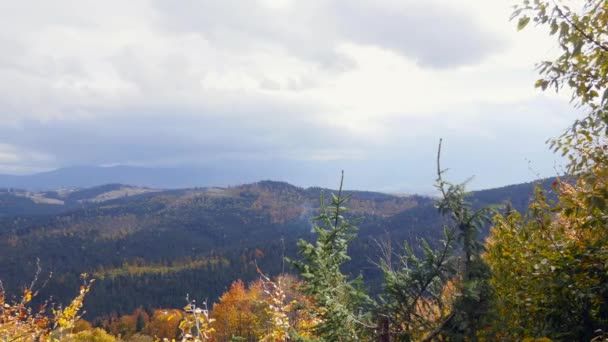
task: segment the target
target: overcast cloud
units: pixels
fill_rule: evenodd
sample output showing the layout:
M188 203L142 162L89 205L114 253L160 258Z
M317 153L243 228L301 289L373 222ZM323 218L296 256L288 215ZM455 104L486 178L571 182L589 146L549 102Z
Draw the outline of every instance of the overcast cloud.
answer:
M534 63L556 52L544 32L517 33L509 20L510 1L460 0L385 0L363 1L228 0L34 1L0 1L0 173L25 173L74 165L133 165L148 166L221 165L225 167L277 166L271 177L306 185L333 185L340 169L345 169L350 187L391 191L428 191L432 187L435 150L439 137L446 139L445 163L458 181L475 173L474 188L490 187L555 175L561 162L547 148L544 141L560 133L576 116L563 97L541 94L534 87Z

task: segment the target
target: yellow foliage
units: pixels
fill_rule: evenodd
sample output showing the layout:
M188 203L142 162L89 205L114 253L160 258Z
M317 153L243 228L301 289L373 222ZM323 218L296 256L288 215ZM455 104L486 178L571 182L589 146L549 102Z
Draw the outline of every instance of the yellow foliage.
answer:
M261 282L265 295L263 299L266 305L266 312L270 317L270 326L269 331L262 336L262 341L286 341L289 337L290 321L288 315L295 303L287 303L285 291L282 289L282 278L279 278L275 283L258 269L261 278Z
M191 301L184 309L186 314L180 323L179 326L183 340L198 342L213 341L213 334L215 331L211 324L216 320L210 317L206 302L200 307L196 306L195 302Z
M42 341L40 342L60 341L68 335L74 327L76 322L81 318L78 315L83 303L85 296L89 291L94 280L87 280L85 275L83 275L84 282L79 294L66 308L51 309L52 315L48 314L46 305L41 305L37 311L30 307L28 305L36 293L31 287L24 290L23 294L20 301L11 303L6 301L6 295L2 287L0 287L0 340L5 341Z
M72 334L61 340L67 342L69 341L74 342L115 342L116 338L105 331L105 330L98 328L91 330L85 330L80 332L76 334Z
M52 310L55 316L55 327L59 333L73 329L75 322L79 319L78 314L81 309L83 305L85 296L90 290L90 288L94 280L86 281L80 288L79 294L67 307ZM87 274L83 274L83 278L85 278Z
M608 170L605 166L592 168L592 177L581 177L572 184L560 179L554 183L554 189L558 196L558 202L554 204L549 203L542 192L538 193L527 217L523 217L518 213L512 212L505 216L497 214L487 244L487 253L485 257L493 272L492 282L497 298L496 312L502 320L496 328L505 330L512 337L545 335L544 325L548 315L565 315L576 310L584 310L589 317L600 317L599 309L608 303L600 290L606 282L606 269L608 265L608 248L604 241L608 231L606 209L602 201L608 197ZM575 306L583 299L589 302L589 309L584 309ZM574 313L574 318L581 315ZM593 199L599 202L597 206Z

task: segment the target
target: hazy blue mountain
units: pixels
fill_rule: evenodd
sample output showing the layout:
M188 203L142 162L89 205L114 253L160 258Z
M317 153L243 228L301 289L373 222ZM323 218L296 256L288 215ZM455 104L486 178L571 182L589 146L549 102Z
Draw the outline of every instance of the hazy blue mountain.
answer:
M159 188L180 188L215 185L221 186L256 180L242 176L237 172L208 168L185 167L181 168L155 168L124 166L105 167L87 166L78 166L58 169L51 171L19 176L15 175L0 175L0 187L9 188L18 188L32 190L43 190L63 188L83 188L116 183Z
M316 165L297 162L277 164L271 161L240 161L236 163L221 163L203 166L155 167L120 166L105 167L93 166L79 166L60 168L55 170L27 175L0 175L0 188L18 188L30 190L52 190L60 188L84 188L110 184L124 184L168 189L236 185L256 182L265 179L278 180L300 185L307 184L307 179L317 179L316 185L326 186L333 185L339 180L340 168L327 170ZM349 179L355 178L349 174Z
M304 187L312 186L333 187L339 182L340 170L346 170L345 177L346 187L352 189L362 189L386 192L415 193L430 194L434 192L432 185L434 180L432 174L428 179L408 178L406 183L398 181L404 177L400 170L391 170L392 176L381 173L367 172L348 162L337 162L330 165L312 161L304 161L276 162L271 159L262 161L251 161L220 162L203 165L187 165L176 167L154 167L120 166L107 167L91 166L79 166L60 168L55 170L27 175L16 175L0 174L0 188L18 188L37 191L64 188L84 188L110 184L125 184L167 189L218 186L230 186L251 183L266 179L282 181ZM378 169L384 169L381 164Z

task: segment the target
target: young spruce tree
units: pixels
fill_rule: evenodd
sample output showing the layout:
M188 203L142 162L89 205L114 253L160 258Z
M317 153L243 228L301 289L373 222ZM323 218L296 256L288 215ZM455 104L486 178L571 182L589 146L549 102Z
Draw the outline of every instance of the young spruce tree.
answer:
M436 186L442 196L437 205L439 212L448 219L444 231L445 237L440 248L434 250L422 239L422 258L418 257L406 243L405 253L394 265L389 258L381 263L385 278L382 313L389 324L389 334L399 341L430 341L439 340L460 341L477 341L486 326L492 300L492 290L489 284L490 269L481 257L484 247L479 234L484 224L489 223L491 208L483 208L474 211L467 199L464 184L454 185L444 180L443 176L446 170L442 170L440 164L441 144L440 140L437 158L437 176Z
M332 193L331 204L327 207L323 192L320 200L321 214L313 219L314 223L314 230L318 237L314 244L301 239L298 244L299 250L304 260L291 262L305 280L303 291L313 300L313 310L312 314L319 322L315 327L316 335L323 341L356 341L367 340L370 325L368 307L372 304L372 300L366 295L362 288L362 280L360 276L352 279L341 271L340 267L351 258L347 254L348 245L356 235L352 233L357 229L344 215L347 211L345 204L351 196L343 194L343 173L337 195Z

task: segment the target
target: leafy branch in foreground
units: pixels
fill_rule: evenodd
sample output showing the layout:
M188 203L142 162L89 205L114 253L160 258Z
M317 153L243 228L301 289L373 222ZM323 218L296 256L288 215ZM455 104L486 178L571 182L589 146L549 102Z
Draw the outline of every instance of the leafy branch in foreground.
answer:
M12 302L8 301L2 284L0 281L0 339L3 341L59 341L66 338L70 335L75 324L81 317L80 311L82 308L85 296L89 291L94 280L88 280L86 275L83 273L83 283L77 296L65 307L49 308L49 303L45 303L39 306L38 310L33 309L31 306L32 299L39 293L34 289L40 270L39 268L35 278L30 285L24 289L23 294L20 299Z
M608 101L608 70L605 68L608 60L608 3L604 0L585 0L580 2L547 0L523 0L521 4L516 6L511 19L518 18L518 30L524 29L530 21L538 25L547 26L551 35L556 37L561 54L556 59L543 61L537 65L541 77L534 85L543 90L554 88L557 92L566 85L573 90L571 100L576 104L582 106L589 106L593 109L597 109Z
M185 315L179 323L179 328L181 332L182 341L186 341L203 342L212 340L212 335L215 331L211 324L215 321L210 316L206 301L203 301L202 305L198 306L197 307L196 300L190 299L189 295L187 295L185 300L189 303L184 308Z
M512 18L518 18L518 29L523 29L531 20L538 25L548 27L550 35L555 37L561 54L554 59L540 62L537 66L541 78L534 84L543 90L552 89L558 92L565 88L571 90L571 101L577 106L587 111L586 116L579 120L575 120L574 124L558 138L550 140L551 148L569 158L568 172L585 178L588 170L606 163L606 147L608 137L608 2L604 0L587 0L579 2L570 1L538 0L533 1L523 0L521 4L516 6Z

